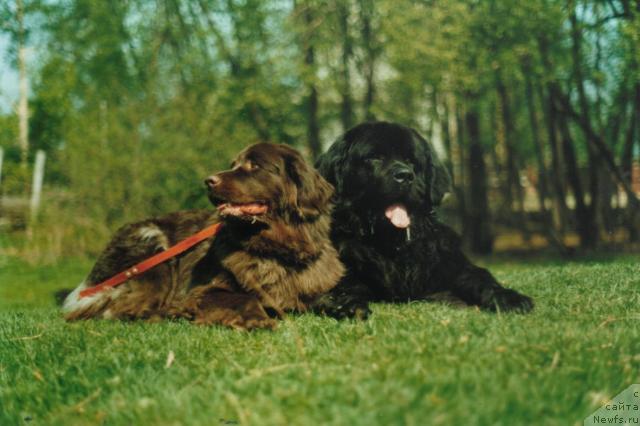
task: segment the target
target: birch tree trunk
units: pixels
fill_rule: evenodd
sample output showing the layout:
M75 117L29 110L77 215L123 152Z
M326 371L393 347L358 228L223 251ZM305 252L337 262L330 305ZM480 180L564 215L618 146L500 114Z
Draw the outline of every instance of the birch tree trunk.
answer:
M25 169L27 166L29 145L28 124L28 81L26 63L26 41L24 23L24 5L22 0L17 0L16 6L17 8L16 17L18 25L18 33L17 37L18 45L19 92L18 114L19 120L19 134L18 139L21 156L20 154L21 166Z

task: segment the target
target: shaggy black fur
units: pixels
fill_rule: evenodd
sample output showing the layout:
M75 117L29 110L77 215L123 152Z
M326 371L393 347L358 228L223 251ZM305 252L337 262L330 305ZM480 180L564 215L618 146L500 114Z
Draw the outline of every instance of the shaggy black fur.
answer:
M473 265L460 250L460 239L451 228L437 221L434 211L451 185L449 175L426 140L413 129L395 123L375 122L358 125L339 138L318 161L317 166L322 175L336 187L336 207L333 213L332 239L348 272L339 284L321 300L316 309L336 317L367 316L369 301L400 302L414 300L428 299L435 294L449 294L468 304L491 310L526 312L533 308L533 299L512 290L501 286L487 270ZM399 204L408 212L411 223L408 228L395 226L385 214L389 206Z

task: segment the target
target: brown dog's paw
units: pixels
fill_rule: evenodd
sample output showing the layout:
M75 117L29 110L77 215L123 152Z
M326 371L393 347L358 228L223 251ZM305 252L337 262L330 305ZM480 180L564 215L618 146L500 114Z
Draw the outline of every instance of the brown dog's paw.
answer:
M277 320L269 316L262 305L256 301L251 302L246 304L241 315L243 322L243 327L248 330L259 329L275 329L277 325ZM280 318L279 314L276 318Z
M274 330L277 326L277 321L266 316L250 316L246 317L236 313L226 316L219 322L223 325L237 330L248 331L259 329L269 329Z
M268 329L273 330L277 328L277 321L271 318L251 318L245 320L245 327L247 330L262 329Z
M277 327L277 321L271 318L262 312L255 312L243 313L233 310L221 310L214 312L209 312L198 315L194 320L194 324L201 325L222 325L237 330L274 329Z
M220 324L233 329L242 331L247 330L246 326L246 322L243 317L236 313L225 316L220 322Z
M225 309L221 309L213 311L211 310L197 313L193 320L194 324L203 326L220 325L236 329L244 329L244 324L245 322L242 316L236 311Z

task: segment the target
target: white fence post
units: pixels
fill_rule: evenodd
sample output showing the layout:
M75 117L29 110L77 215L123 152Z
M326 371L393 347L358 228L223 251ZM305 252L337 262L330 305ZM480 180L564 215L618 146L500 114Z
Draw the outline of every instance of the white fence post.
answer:
M35 164L34 169L32 187L32 194L30 204L31 218L35 218L38 209L40 204L43 181L44 175L44 171L46 155L44 151L38 150L36 154Z

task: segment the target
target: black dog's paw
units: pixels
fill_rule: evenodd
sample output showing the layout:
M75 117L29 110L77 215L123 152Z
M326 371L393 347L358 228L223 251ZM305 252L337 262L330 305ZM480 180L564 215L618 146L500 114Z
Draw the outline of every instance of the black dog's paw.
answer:
M533 299L514 290L506 288L500 288L502 289L493 291L490 297L484 302L483 302L481 307L494 311L524 313L530 312L534 307L534 303Z
M337 305L330 308L325 311L325 314L339 320L346 319L351 319L366 320L371 313L370 309L367 303L348 303L344 305Z
M348 298L334 298L326 295L317 300L312 309L314 311L339 320L348 319L355 319L364 320L368 318L371 312L367 302L360 301L356 299Z

